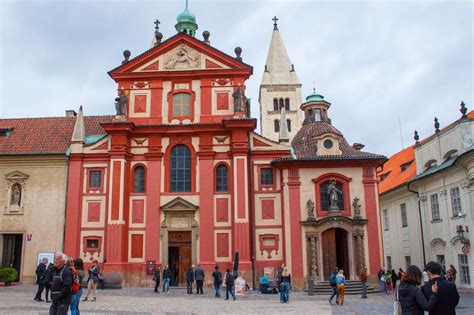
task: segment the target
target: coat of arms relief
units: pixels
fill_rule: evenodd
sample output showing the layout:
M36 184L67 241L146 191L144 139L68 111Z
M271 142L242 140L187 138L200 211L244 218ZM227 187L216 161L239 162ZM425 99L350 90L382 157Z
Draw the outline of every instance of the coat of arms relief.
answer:
M201 60L199 52L189 47L184 44L183 43L169 52L164 56L164 68L171 70L184 69L201 68Z

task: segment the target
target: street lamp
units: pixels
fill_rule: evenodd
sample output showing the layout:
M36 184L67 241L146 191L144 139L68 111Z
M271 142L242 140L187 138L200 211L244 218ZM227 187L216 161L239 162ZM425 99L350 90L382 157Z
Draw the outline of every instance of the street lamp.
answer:
M462 225L457 225L456 228L456 232L459 239L462 244L470 246L470 241L469 239L465 237L465 233L469 232L468 231L468 227L466 225L466 231Z

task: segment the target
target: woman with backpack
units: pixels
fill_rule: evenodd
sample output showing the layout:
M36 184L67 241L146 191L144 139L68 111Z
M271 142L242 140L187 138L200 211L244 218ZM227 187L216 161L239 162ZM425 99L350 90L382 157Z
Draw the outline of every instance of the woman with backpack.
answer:
M291 284L291 275L288 269L289 268L285 266L282 273L281 280L281 302L284 303L289 303L289 292Z
M71 315L79 315L80 313L78 306L79 304L80 296L82 295L82 291L78 292L81 290L79 274L75 267L75 263L73 259L72 258L68 258L66 263L66 267L70 270L73 276L72 278L71 295L70 297L71 299L70 305Z
M83 301L87 301L91 290L93 290L93 297L92 302L96 301L97 284L99 281L99 277L100 271L97 260L93 260L92 265L88 270L89 274L87 282L87 290L86 295Z
M331 274L329 281L329 283L333 291L332 294L329 299L329 303L332 304L332 301L335 296L336 298L336 303L338 303L339 294L337 289L336 278L338 274L338 269L336 266Z
M222 274L219 270L219 266L217 265L216 264L215 269L212 275L214 280L215 296L215 298L220 298L221 296L220 289L222 282Z
M345 279L344 272L341 268L338 273L336 277L336 279L337 289L339 294L338 295L337 302L339 302L338 304L342 305L344 304L345 292Z

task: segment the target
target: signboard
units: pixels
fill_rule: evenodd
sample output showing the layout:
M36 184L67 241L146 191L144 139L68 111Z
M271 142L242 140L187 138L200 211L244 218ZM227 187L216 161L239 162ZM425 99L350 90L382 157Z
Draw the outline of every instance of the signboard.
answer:
M156 266L156 262L154 261L147 261L146 265L147 267L147 274L150 275L154 275L155 268Z
M32 234L30 233L25 235L27 236L26 237L27 241L31 241L32 239Z
M275 278L274 269L273 267L264 267L264 274L268 277L270 281L274 279Z
M55 253L53 252L39 252L37 256L37 262L36 266L38 266L41 262L43 258L47 258L48 260L48 266L50 262L54 264L54 259Z
M241 296L245 295L246 291L246 282L244 278L240 277L238 277L235 281L235 295L240 296Z
M464 254L468 254L470 249L470 248L466 243L462 248L462 253Z

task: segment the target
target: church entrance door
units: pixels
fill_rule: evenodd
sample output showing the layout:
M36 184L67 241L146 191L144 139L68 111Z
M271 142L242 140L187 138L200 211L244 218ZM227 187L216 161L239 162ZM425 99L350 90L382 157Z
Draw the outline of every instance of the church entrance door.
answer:
M343 269L346 279L350 278L349 262L348 233L344 229L338 228L332 228L327 230L322 233L322 243L323 263L324 279L328 280L335 267L338 267L338 269Z
M170 267L172 276L171 277L171 285L175 286L185 283L185 274L187 270L191 267L192 247L192 243L191 238L192 236L191 231L168 231L168 263Z

